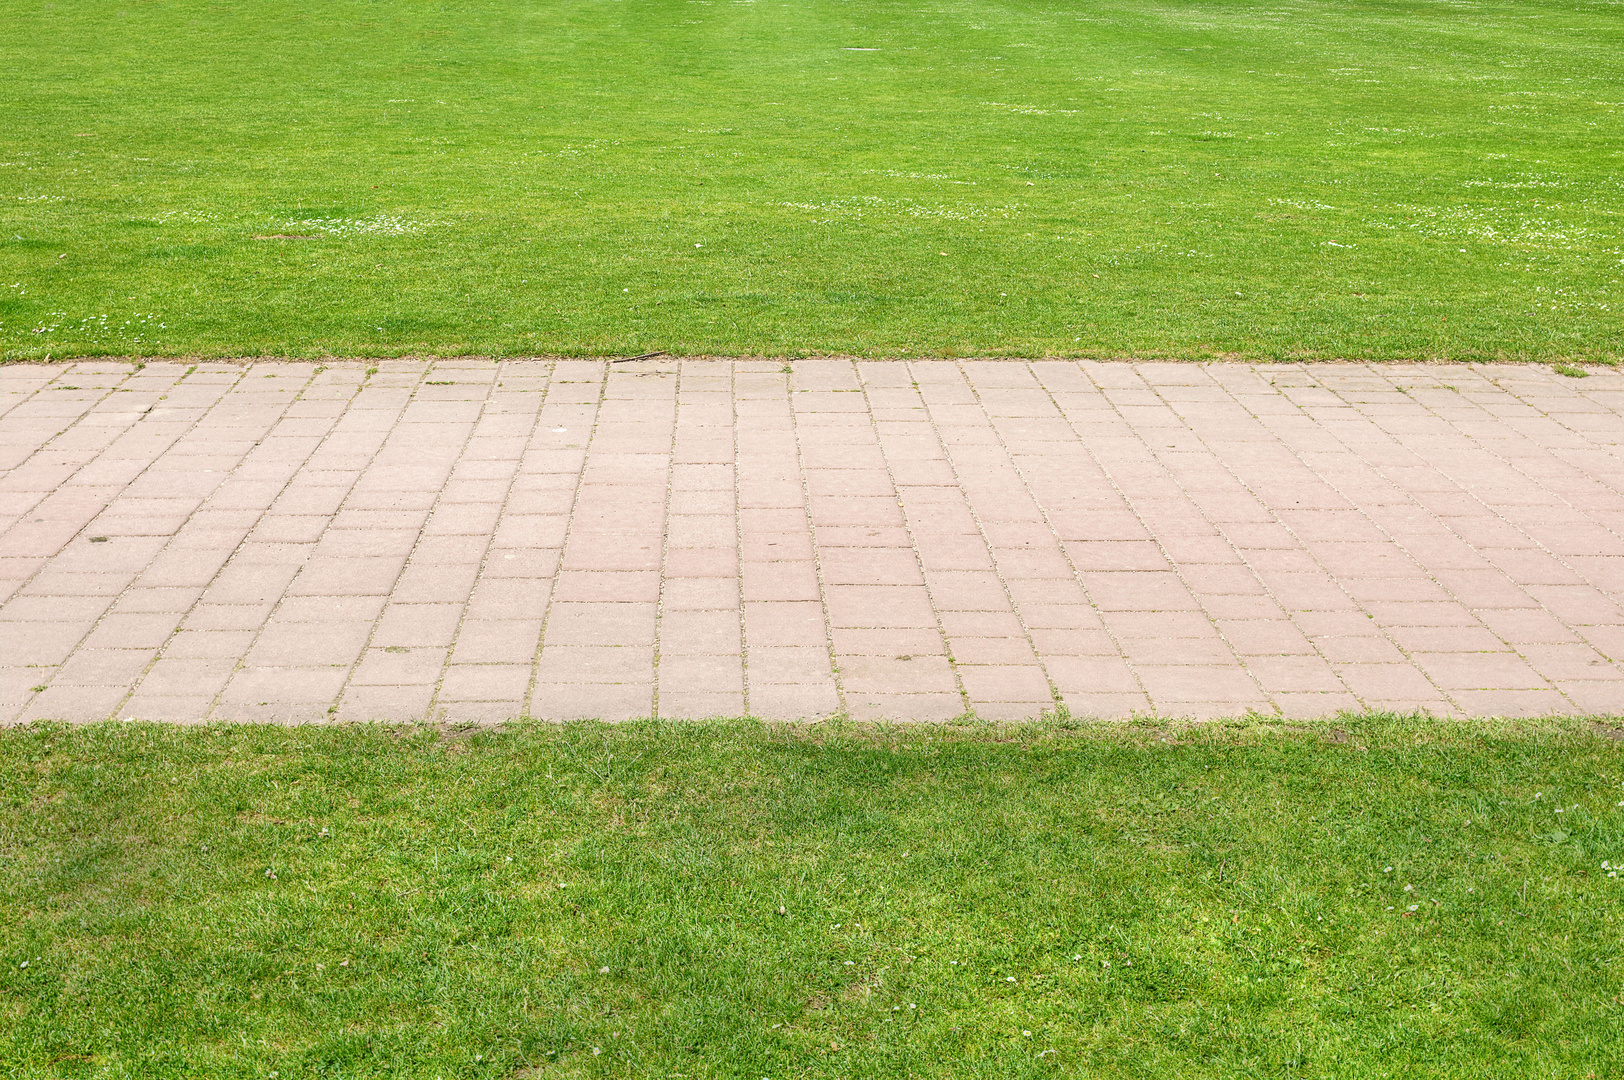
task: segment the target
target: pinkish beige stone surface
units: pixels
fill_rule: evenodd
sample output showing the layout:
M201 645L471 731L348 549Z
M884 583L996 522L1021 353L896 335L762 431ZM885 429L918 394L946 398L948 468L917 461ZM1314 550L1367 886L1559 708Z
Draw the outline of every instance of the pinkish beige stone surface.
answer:
M296 721L755 715L772 718L1024 718L1063 706L1074 715L1319 716L1368 707L1460 715L1624 712L1624 376L1603 370L1579 381L1540 367L1019 362L677 361L403 361L364 363L83 363L0 367L0 722L114 717Z

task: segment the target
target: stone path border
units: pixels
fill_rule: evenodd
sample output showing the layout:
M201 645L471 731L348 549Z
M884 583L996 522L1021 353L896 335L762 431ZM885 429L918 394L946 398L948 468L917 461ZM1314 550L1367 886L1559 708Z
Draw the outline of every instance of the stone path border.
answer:
M457 361L16 364L0 370L0 722L118 717L295 721L754 715L765 717L1022 718L1063 707L1075 715L1325 715L1358 707L1480 714L1624 713L1624 375L1605 370L1578 381L1537 366L1287 365L1062 362Z

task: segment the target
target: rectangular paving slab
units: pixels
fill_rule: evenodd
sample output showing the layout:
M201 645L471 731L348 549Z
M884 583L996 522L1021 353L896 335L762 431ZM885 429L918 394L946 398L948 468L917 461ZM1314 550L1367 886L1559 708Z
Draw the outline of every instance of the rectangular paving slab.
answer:
M0 722L128 717L171 721L694 717L1023 718L1064 709L1077 716L1324 716L1361 707L1465 715L1624 713L1624 375L1602 369L1576 380L1537 366L659 359L636 361L450 361L14 364L0 369Z

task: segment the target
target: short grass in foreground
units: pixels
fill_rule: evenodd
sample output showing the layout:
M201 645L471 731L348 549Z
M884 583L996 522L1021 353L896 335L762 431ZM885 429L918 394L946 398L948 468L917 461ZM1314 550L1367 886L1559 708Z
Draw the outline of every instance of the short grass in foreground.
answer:
M384 728L36 726L0 734L0 1071L11 1077L999 1076L1615 1076L1624 1055L1624 883L1608 866L1624 861L1624 749L1581 722L1467 723L1350 716L1338 728L1271 725L781 728L742 723L538 726L471 735Z
M740 354L1204 356L1618 360L1624 345L1624 8L1614 0L1282 0L1103 0L1068 7L961 0L558 0L554 2L99 0L0 3L0 358L112 354Z

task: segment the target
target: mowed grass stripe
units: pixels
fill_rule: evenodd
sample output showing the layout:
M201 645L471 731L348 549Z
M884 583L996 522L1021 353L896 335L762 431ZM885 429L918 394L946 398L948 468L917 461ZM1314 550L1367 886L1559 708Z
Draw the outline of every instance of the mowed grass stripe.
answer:
M1621 352L1624 10L1587 0L1444 4L1110 0L1088 5L750 0L579 0L421 5L396 1L87 3L0 3L0 130L0 358L101 354L729 354L1618 359Z
M0 1064L9 1076L414 1077L601 1076L1562 1076L1609 1075L1623 1050L1618 1016L1624 808L1616 730L1582 721L1462 723L1370 716L1298 728L1263 723L789 728L741 723L536 726L458 734L408 728L36 726L0 733Z

